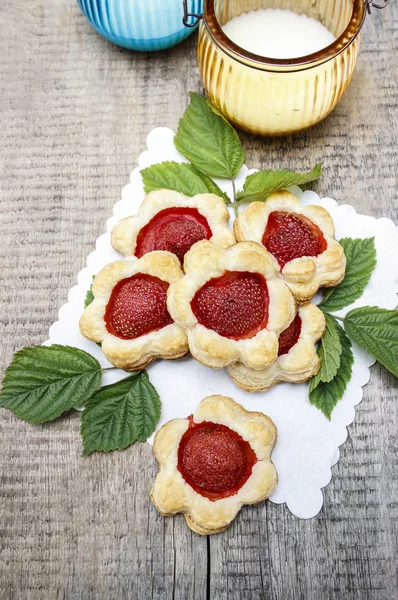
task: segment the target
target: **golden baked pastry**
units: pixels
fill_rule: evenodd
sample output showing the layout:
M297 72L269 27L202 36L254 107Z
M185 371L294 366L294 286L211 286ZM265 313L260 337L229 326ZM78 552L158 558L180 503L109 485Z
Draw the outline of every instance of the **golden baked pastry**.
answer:
M88 340L102 343L102 349L107 358L113 365L126 371L137 371L143 369L155 358L174 359L183 356L188 350L186 333L174 322L167 309L166 301L168 286L179 280L183 275L179 261L174 255L168 252L157 251L147 254L138 260L126 260L114 262L108 265L95 277L92 288L94 300L85 310L80 320L80 331Z
M247 241L223 250L209 241L202 241L195 244L186 255L184 263L185 276L170 287L168 294L168 309L175 322L186 330L191 354L206 367L221 368L237 360L252 368L261 369L272 363L276 359L278 351L278 336L292 321L296 312L294 298L288 287L277 276L271 255L259 244Z
M202 400L194 414L186 419L180 418L168 422L155 435L154 452L159 465L159 470L151 491L151 498L158 511L166 517L183 512L189 528L202 535L220 533L228 527L244 504L253 504L263 501L273 493L277 483L277 472L271 460L271 454L277 439L277 429L270 418L259 412L249 412L230 398L222 396L210 396Z
M233 233L228 227L229 214L223 199L213 194L200 194L190 198L179 192L161 189L150 192L143 201L137 214L122 220L113 228L111 241L114 248L124 256L130 256L134 255L139 258L151 250L163 250L172 252L183 262L184 255L194 243L203 239L209 239L214 243L223 247L227 247L235 243L235 238Z
M305 303L312 299L320 287L330 287L338 285L344 279L346 263L343 247L336 241L333 221L327 210L319 206L307 206L302 208L297 197L287 191L280 191L271 195L266 202L253 202L242 211L234 224L235 235L238 241L251 240L263 244L273 257L275 267L281 277L288 285L299 303Z
M323 312L313 304L308 304L299 307L295 318L290 325L279 337L279 348L277 360L263 370L250 369L240 362L233 363L227 367L229 374L236 384L243 389L250 392L264 391L278 382L287 382L300 383L306 381L316 374L320 367L320 360L316 351L316 343L323 335L325 328L325 318Z

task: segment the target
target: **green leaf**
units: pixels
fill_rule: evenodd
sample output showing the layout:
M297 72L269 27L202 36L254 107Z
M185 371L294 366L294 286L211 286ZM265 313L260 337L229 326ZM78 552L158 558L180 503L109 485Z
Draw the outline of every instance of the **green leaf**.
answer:
M318 355L321 359L321 367L317 375L312 378L310 384L310 389L316 387L321 381L328 384L336 375L341 362L342 347L336 321L332 316L326 314L326 328L325 333L320 342L318 350Z
M184 194L189 197L203 193L213 193L222 198L228 203L231 203L228 197L211 178L201 172L192 165L185 163L179 163L171 161L165 161L142 170L141 173L143 179L145 192L148 193L157 189L170 189Z
M228 195L220 189L218 185L208 176L197 169L193 165L189 165L192 169L203 182L206 185L208 193L212 193L224 199L226 204L232 204L230 199Z
M103 387L93 395L82 414L81 434L83 439L84 449L84 455L96 451L109 451L119 449L123 449L137 441L144 441L153 433L160 418L161 404L157 391L150 382L146 371L142 371L116 383Z
M363 292L371 277L377 263L374 238L356 239L348 238L344 238L338 241L344 248L347 261L346 273L343 282L338 286L327 291L320 306L323 310L330 311L336 311L350 305L362 296Z
M334 378L328 383L320 381L314 386L311 379L309 398L311 403L321 410L326 417L330 420L333 410L337 403L343 396L347 386L352 376L352 368L354 360L351 343L341 326L337 323L335 323L336 328L338 333L342 348L341 359L340 365Z
M54 420L64 412L87 401L98 388L101 382L102 372L99 362L89 354L82 350L68 346L54 345L47 347L42 346L34 347L28 347L16 353L11 363L6 371L0 396L0 406L10 410L23 420L33 423L42 423Z
M238 173L244 162L244 151L236 131L216 110L203 96L190 92L191 101L189 106L180 121L178 131L174 139L175 146L193 165L208 176L231 179Z
M87 292L85 298L84 304L84 308L87 308L94 300L94 296L92 290L92 282ZM94 275L92 278L92 281L94 281L95 277Z
M350 311L346 316L344 322L347 335L366 351L372 355L396 377L398 377L398 310L389 310L376 307L365 306Z
M310 173L301 174L284 170L271 170L259 171L248 176L245 181L243 189L237 193L237 201L241 204L256 201L264 201L273 193L277 191L286 189L294 185L304 185L317 179L322 175L322 163L318 163Z
M331 287L333 288L325 288L323 291L323 296L322 301L318 305L321 309L323 305L326 301L332 294L335 288Z

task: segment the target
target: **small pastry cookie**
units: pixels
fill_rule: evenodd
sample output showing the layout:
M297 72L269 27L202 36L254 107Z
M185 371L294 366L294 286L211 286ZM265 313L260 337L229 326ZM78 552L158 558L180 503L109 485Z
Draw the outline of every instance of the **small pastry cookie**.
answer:
M288 285L299 303L305 303L312 299L320 287L332 287L338 285L344 279L346 263L343 247L335 240L334 223L329 213L322 207L313 205L302 208L299 199L289 192L281 191L273 194L264 202L253 202L241 213L233 225L237 241L251 240L263 244L273 257L275 266L280 276Z
M228 366L228 372L236 384L243 389L250 392L264 391L279 382L301 383L308 380L317 373L320 367L320 360L316 351L316 343L323 335L325 328L325 318L323 312L312 303L299 307L295 318L290 325L279 337L279 348L277 360L263 370L250 369L240 362L236 362Z
M222 249L209 241L200 241L186 254L184 264L185 276L170 287L168 295L168 309L175 322L186 330L191 354L206 367L221 368L239 359L249 368L262 369L277 358L279 334L292 322L296 312L294 298L288 287L278 278L273 265L273 259L261 245L251 242L237 244L227 249Z
M166 301L169 285L179 280L183 274L178 260L171 252L151 252L137 261L117 261L108 265L95 277L92 287L94 300L85 310L80 320L80 331L88 340L102 343L102 349L107 358L113 365L126 371L136 371L144 369L155 358L173 359L181 357L186 354L188 347L186 334L172 319L167 309Z
M137 214L122 220L113 228L111 241L114 248L124 256L135 256L139 258L150 251L157 250L169 251L175 254L182 263L185 254L195 242L205 239L209 239L214 243L223 247L227 247L235 243L235 238L233 233L228 227L229 214L224 201L214 194L200 194L190 198L178 192L169 190L156 190L149 193L145 198Z
M154 452L159 465L159 470L151 491L151 498L158 511L166 517L183 512L189 528L202 535L220 533L228 527L244 504L254 504L263 501L274 492L277 482L277 472L271 460L271 454L277 440L277 429L270 418L259 412L249 412L230 398L222 396L210 396L202 400L193 416L186 419L176 419L168 422L157 432L154 443Z

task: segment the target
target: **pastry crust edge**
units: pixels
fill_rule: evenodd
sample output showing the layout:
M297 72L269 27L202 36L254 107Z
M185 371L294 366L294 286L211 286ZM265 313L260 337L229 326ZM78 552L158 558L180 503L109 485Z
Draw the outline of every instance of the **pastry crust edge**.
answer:
M238 362L233 363L226 368L235 384L242 389L249 392L259 392L267 390L279 382L300 383L307 381L319 372L321 362L316 351L316 344L324 333L326 325L324 314L318 307L313 304L298 306L298 312L302 320L302 329L297 343L290 349L288 353L277 358L273 364L261 371L250 369ZM294 363L296 370L291 370ZM299 344L300 340L305 344ZM300 366L300 357L302 361Z
M188 428L189 424L186 419L175 419L165 424L156 434L153 447L155 456L159 464L159 470L152 487L150 497L157 510L164 516L171 516L179 513L183 513L189 528L201 535L209 535L223 532L228 528L244 504L255 504L265 500L273 493L277 484L277 473L271 458L272 451L277 441L277 429L271 419L260 412L248 411L228 397L216 395L204 398L193 415L195 422L210 420L221 422L237 432L253 446L258 438L263 436L263 448L260 442L260 458L257 453L258 461L255 466L261 462L266 469L268 480L264 483L264 475L252 474L242 488L233 496L212 502L194 491L185 481L177 469L177 452L182 435ZM239 497L240 492L246 488L246 494L250 492L250 481L255 484L260 482L263 486L262 492L246 501ZM173 497L169 497L169 507L161 504L159 487L165 486L172 477L172 485L167 488ZM198 518L197 504L206 514L206 507L211 506L212 522L211 526L205 519ZM219 512L218 519L213 515ZM162 477L166 470L166 478ZM241 435L245 430L247 435ZM173 509L170 504L174 502Z
M316 257L301 257L288 262L281 271L276 259L272 257L278 274L290 288L298 303L302 304L306 303L312 299L320 287L334 287L341 283L345 276L346 260L343 247L336 241L333 221L328 211L321 206L309 205L302 208L299 199L288 191L278 191L273 194L264 202L252 202L240 213L234 224L234 232L238 242L248 240L260 243L266 226L269 214L274 211L280 210L304 215L317 225L322 232L327 243L327 249L321 254Z
M173 284L183 275L179 261L172 253L159 251L146 254L141 259L116 261L109 264L100 271L93 281L92 289L94 300L84 311L79 323L80 330L83 336L94 342L101 343L103 352L108 360L115 366L128 372L142 370L158 357L169 360L180 358L188 352L188 342L184 331L175 323L170 324L160 329L131 340L125 340L111 334L107 330L104 319L105 311L114 287L121 280L132 276L138 273L148 274Z
M203 365L214 368L222 368L237 360L241 360L246 366L256 369L262 369L277 358L279 335L292 321L296 313L296 304L293 296L288 287L276 274L271 256L262 245L252 242L242 242L226 249L221 248L208 241L200 241L193 245L185 257L184 265L185 276L170 287L168 293L168 308L172 317L187 333L190 351L193 356ZM235 340L224 337L198 323L191 307L191 302L196 292L209 280L223 275L227 271L241 271L262 274L267 281L269 297L269 317L267 326L250 339Z
M137 238L141 229L149 223L156 214L168 208L196 208L203 217L205 217L212 232L210 240L215 244L226 248L236 243L233 231L227 226L230 216L223 199L213 193L199 194L192 197L188 197L181 193L172 190L161 189L152 191L146 195L136 215L127 217L118 222L112 230L111 241L113 248L118 252L126 257L134 256Z

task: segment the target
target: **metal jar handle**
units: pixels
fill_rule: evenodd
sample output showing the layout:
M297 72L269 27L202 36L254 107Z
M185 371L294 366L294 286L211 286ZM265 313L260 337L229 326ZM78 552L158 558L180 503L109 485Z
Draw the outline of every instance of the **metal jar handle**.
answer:
M376 2L373 0L366 0L366 6L368 14L371 14L373 8L379 9L383 9L389 4L389 0L382 0L382 3Z
M191 28L196 27L201 19L203 18L203 15L201 14L192 13L188 12L188 9L187 0L183 0L183 9L184 13L183 18L183 22L184 26ZM193 23L188 21L190 18L194 18L195 20Z
M183 9L184 13L183 18L183 22L184 26L191 28L196 27L201 19L203 18L203 14L190 13L188 10L187 0L183 0ZM373 8L379 9L383 9L387 7L389 3L389 0L382 0L382 3L376 2L373 0L365 0L366 4L366 7L368 14L371 14ZM188 19L193 18L196 20L191 24Z

